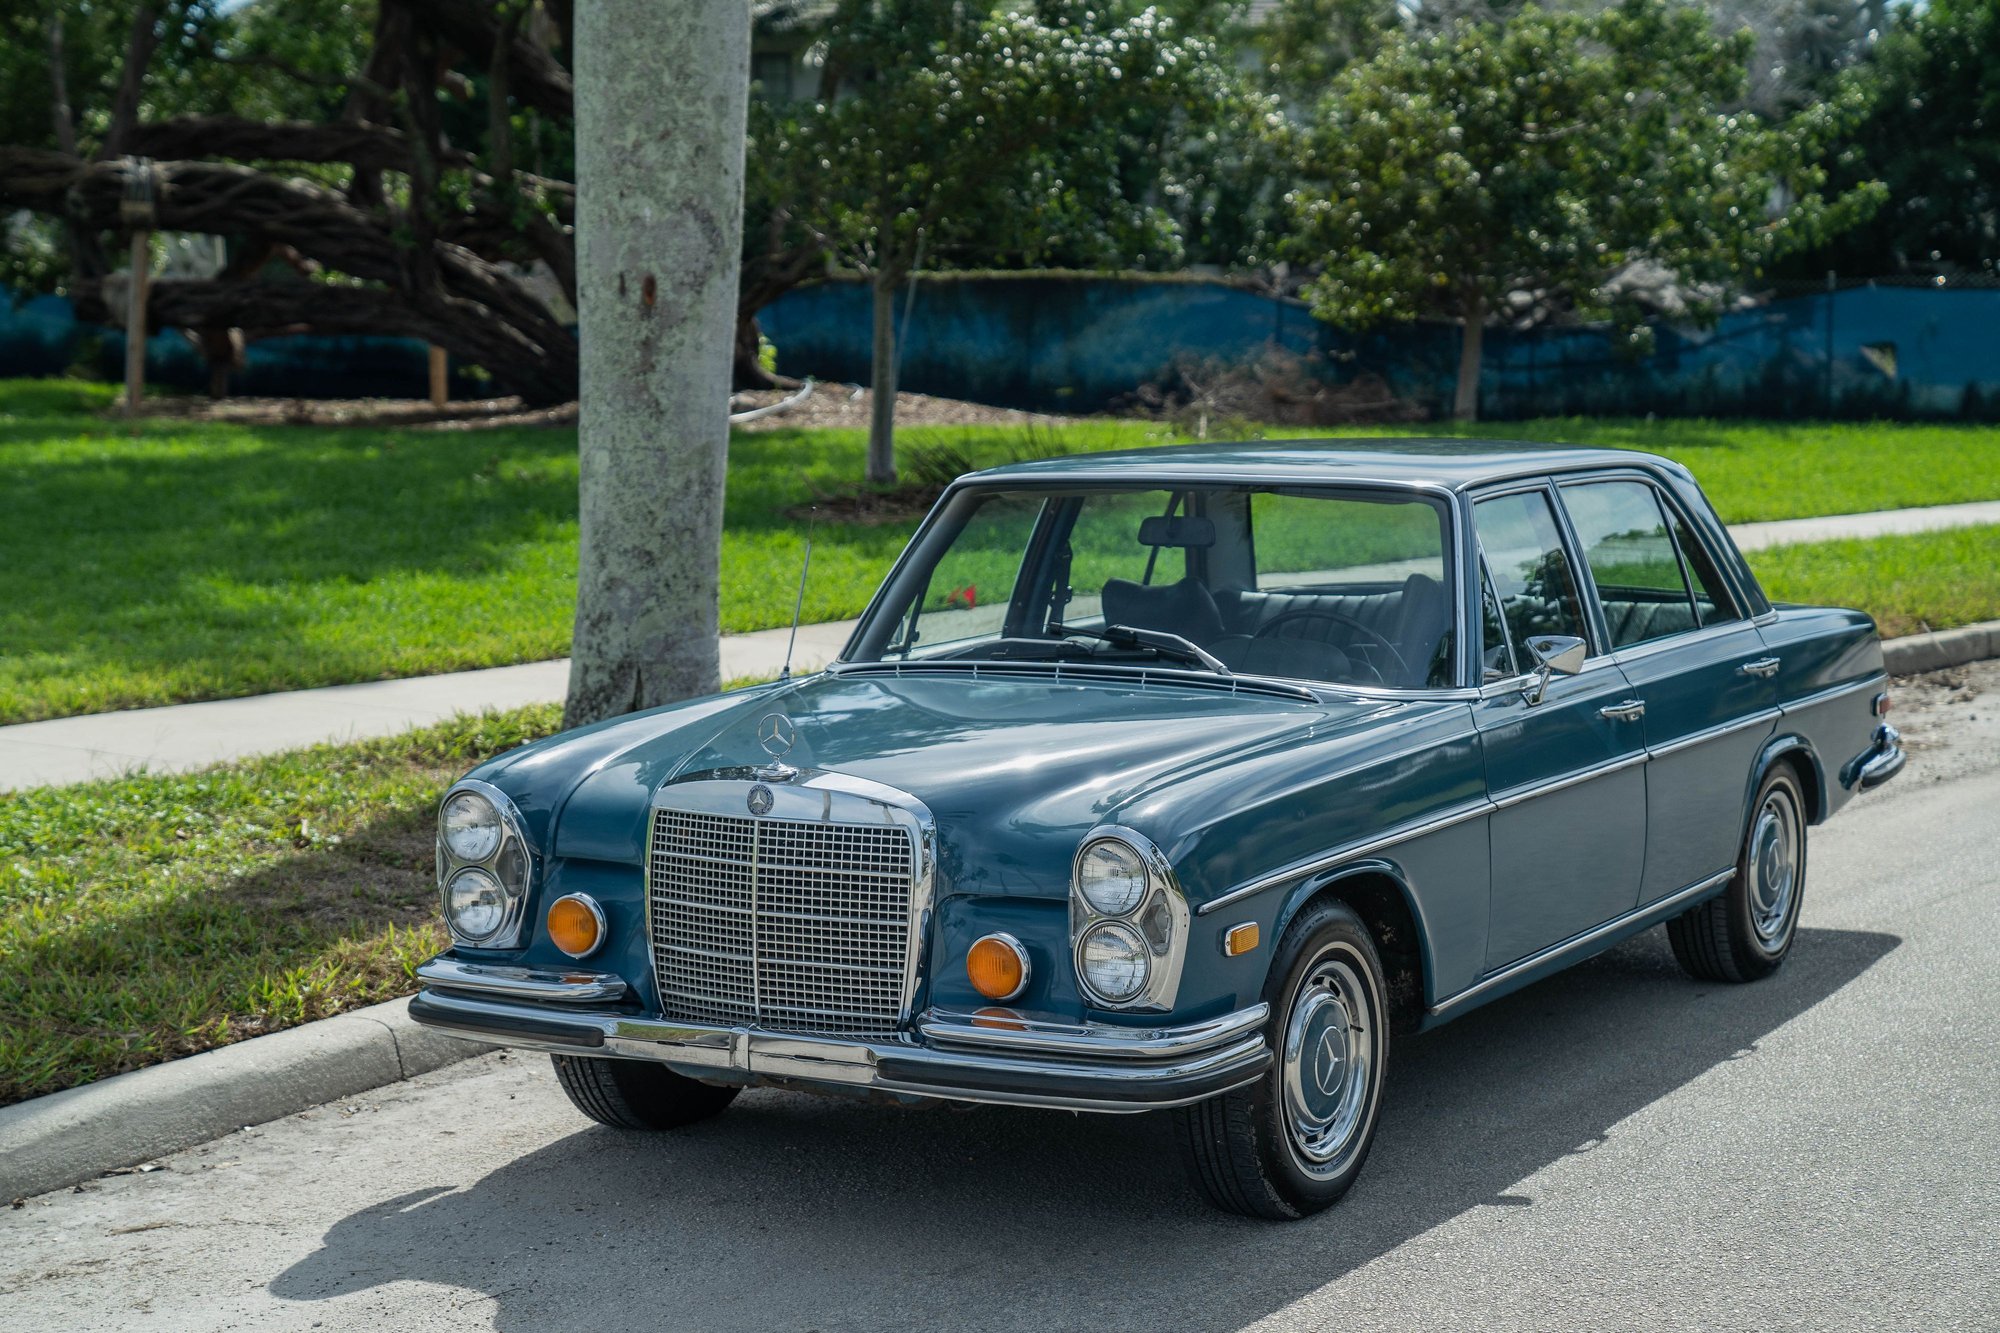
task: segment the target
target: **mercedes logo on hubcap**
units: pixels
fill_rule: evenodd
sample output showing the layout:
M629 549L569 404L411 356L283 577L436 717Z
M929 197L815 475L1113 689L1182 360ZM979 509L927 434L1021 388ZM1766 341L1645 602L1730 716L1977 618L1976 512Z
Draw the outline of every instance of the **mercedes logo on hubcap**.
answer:
M778 713L769 713L759 720L757 735L760 745L771 758L780 759L790 751L796 741L793 725L787 717Z
M1312 1075L1318 1090L1323 1094L1331 1094L1339 1088L1343 1080L1344 1044L1340 1030L1331 1027L1322 1032L1312 1058Z

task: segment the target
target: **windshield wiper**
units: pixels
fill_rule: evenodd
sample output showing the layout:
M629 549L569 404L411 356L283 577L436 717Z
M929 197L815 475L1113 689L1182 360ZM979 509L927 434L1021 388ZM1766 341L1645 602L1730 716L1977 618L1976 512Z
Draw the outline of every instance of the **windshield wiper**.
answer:
M1106 625L1100 630L1053 624L1050 629L1060 637L1079 637L1105 642L1121 647L1139 647L1198 664L1215 675L1233 676L1226 664L1186 638L1169 632L1119 625Z

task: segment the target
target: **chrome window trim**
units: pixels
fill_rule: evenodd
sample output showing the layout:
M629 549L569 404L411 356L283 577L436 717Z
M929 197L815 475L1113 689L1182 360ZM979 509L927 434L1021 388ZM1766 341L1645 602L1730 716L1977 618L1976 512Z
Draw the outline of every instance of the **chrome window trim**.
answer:
M1560 501L1554 472L1482 486L1466 491L1472 529L1477 536L1476 506L1484 501L1533 492L1540 492L1547 501L1570 572L1573 587L1578 598L1584 639L1593 649L1585 664L1586 671L1597 663L1610 661L1608 628L1603 624L1596 603L1594 581L1586 587L1576 570L1582 563L1577 542L1566 511Z
M1578 935L1535 952L1483 977L1471 986L1432 1006L1429 1011L1430 1019L1438 1020L1472 1003L1481 996L1527 972L1544 967L1569 955L1589 949L1603 939L1624 929L1633 921L1643 917L1672 915L1676 908L1689 903L1728 881L1735 873L1735 867L1730 867L1695 882L1673 893L1624 913Z
M1394 845L1491 813L1495 805L1483 797L1438 814L1430 815L1383 834L1341 845L1330 851L1262 875L1203 903L1196 911L1196 916L1204 916L1276 886L1313 875Z
M1148 836L1123 825L1105 824L1092 829L1079 843L1072 860L1069 900L1070 959L1080 991L1092 1006L1113 1011L1170 1010L1175 1004L1188 947L1192 914L1184 891L1165 853ZM1142 920L1156 903L1163 903L1168 914L1167 953L1155 954L1140 992L1126 1001L1114 1001L1097 993L1086 979L1082 963L1082 943L1086 934L1100 923L1117 922L1130 928L1147 944ZM1079 886L1083 854L1092 846L1106 841L1122 843L1139 856L1148 880L1147 891L1129 912L1114 915L1098 911L1084 898Z
M1749 621L1739 618L1650 639L1616 650L1609 659L1621 664L1642 660L1658 653L1691 645L1698 645L1717 640L1732 632L1742 632L1752 627Z
M914 862L907 921L908 935L897 1028L908 1028L924 967L927 939L936 893L937 841L935 817L919 798L883 783L829 770L805 769L783 783L758 778L755 768L730 768L704 771L669 779L654 790L648 806L646 859L641 883L649 975L656 989L660 975L653 937L654 887L651 848L652 828L660 809L747 818L746 794L752 786L764 785L772 794L773 806L759 819L835 823L867 822L853 816L875 812L888 822L900 826L912 838Z
M463 778L448 788L439 801L433 821L437 863L437 888L441 915L453 943L470 949L501 950L519 948L526 920L526 907L536 885L538 860L533 844L527 836L524 820L511 798L497 786L479 779ZM520 849L524 871L519 893L511 895L507 916L493 934L477 939L462 935L452 924L447 887L458 872L467 868L483 869L505 888L497 867L511 840ZM487 857L476 860L465 860L452 854L443 836L442 817L444 806L458 793L468 791L478 795L494 806L501 820L503 834Z

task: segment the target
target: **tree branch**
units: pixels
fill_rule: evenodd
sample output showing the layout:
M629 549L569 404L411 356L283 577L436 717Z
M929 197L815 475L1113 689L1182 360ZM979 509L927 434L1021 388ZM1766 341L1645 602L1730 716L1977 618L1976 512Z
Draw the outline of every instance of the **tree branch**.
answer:
M102 160L126 154L125 140L136 121L146 70L158 41L158 34L152 5L142 2L135 10L119 87L114 100L109 128L97 155Z

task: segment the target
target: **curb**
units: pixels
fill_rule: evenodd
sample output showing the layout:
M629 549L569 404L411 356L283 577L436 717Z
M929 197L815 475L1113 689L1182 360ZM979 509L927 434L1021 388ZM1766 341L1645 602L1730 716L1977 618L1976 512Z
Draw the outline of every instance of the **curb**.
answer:
M1885 641L1882 646L1885 668L1891 675L1910 675L2000 657L2000 621L1990 621L1955 629L1907 636Z
M48 1192L325 1103L397 1082L482 1053L491 1047L423 1027L408 1017L406 999L397 999L0 1109L0 1201ZM2000 620L1954 629L1883 641L1884 666L1891 675L1911 675L2000 656Z
M485 1052L489 1047L422 1028L407 1016L407 999L397 999L0 1108L0 1202L52 1191L318 1105L406 1079Z

